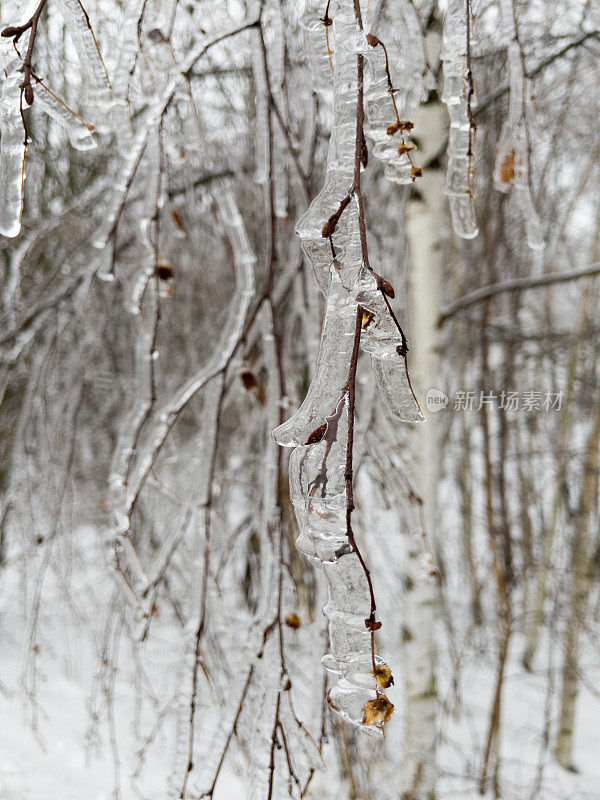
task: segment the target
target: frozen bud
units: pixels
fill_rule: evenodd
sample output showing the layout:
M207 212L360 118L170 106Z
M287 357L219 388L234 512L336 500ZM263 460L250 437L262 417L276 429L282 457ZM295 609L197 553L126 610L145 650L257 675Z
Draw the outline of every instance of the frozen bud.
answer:
M186 232L186 228L181 215L176 209L171 209L171 216L174 223L176 227L180 232L184 233Z
M157 264L155 272L157 276L160 280L167 281L173 278L174 275L172 267L167 263Z
M290 629L297 630L301 626L301 622L299 616L294 612L290 612L292 613L288 613L285 619L285 623Z
M395 291L393 287L390 282L385 279L381 279L381 289L384 293L384 294L393 299L395 298Z
M425 553L423 553L420 559L422 567L427 573L430 577L438 577L440 574L439 568L436 565L432 555L429 551Z
M306 442L306 445L315 444L322 440L325 435L327 428L327 423L323 423L310 434Z

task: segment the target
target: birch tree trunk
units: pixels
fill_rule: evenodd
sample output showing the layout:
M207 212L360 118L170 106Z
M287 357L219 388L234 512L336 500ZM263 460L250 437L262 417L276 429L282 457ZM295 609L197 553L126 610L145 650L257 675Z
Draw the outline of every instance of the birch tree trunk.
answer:
M436 387L439 362L437 351L437 321L440 291L440 257L439 234L441 225L442 171L436 166L425 169L419 184L419 195L410 203L407 228L412 262L410 285L410 361L412 381L427 418L425 423L415 427L411 437L416 489L423 502L425 524L434 543L437 524L436 500L440 461L436 415L427 413L425 402L428 389ZM436 663L435 626L438 604L438 590L435 580L428 576L421 559L422 549L415 531L408 531L406 596L402 636L405 702L405 718L403 800L430 800L435 797L436 765ZM444 109L436 98L421 108L415 127L421 161L425 163L438 151L444 140ZM434 62L439 56L439 36L430 32L427 37L428 49L434 53Z
M600 411L598 408L592 431L587 441L584 464L584 472L581 493L574 525L570 563L572 582L571 600L564 641L564 654L558 730L555 748L555 756L560 765L567 769L573 769L573 741L575 716L578 688L580 634L584 621L589 595L592 568L590 562L590 535L597 501L599 482Z

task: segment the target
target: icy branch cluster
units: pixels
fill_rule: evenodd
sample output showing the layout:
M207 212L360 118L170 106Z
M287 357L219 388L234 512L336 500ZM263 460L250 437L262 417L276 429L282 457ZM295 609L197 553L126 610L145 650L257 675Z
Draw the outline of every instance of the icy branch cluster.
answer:
M510 90L509 109L508 116L503 125L496 153L494 169L494 187L500 191L508 192L512 189L519 209L524 218L527 240L530 247L536 251L544 248L544 239L540 220L534 204L531 170L531 158L532 150L528 122L528 99L531 93L530 83L525 74L524 58L518 37L517 22L513 0L501 0L502 22L509 40L507 54Z
M366 571L352 542L346 470L353 411L350 398L351 365L358 332L363 350L371 353L371 363L380 392L394 414L403 420L418 421L422 416L411 389L406 369L404 339L375 273L364 263L359 224L360 206L353 190L357 131L357 54L367 48L364 34L358 29L352 0L342 0L328 9L334 24L308 28L309 50L317 49L317 38L326 54L324 28L328 26L333 66L333 121L324 186L296 225L304 253L311 262L317 281L326 298L326 309L315 373L304 401L296 413L273 432L279 445L295 447L289 461L290 494L299 527L298 549L325 572L330 599L323 610L329 621L331 654L324 658L325 667L339 678L328 694L329 705L346 719L379 736L392 708L380 690L389 684L389 668L373 653L372 600ZM316 86L323 86L329 54L322 60ZM385 98L392 110L390 94ZM381 98L374 97L375 107Z
M475 134L475 125L472 119L471 108L474 92L469 55L471 44L471 31L470 4L462 0L449 0L444 19L441 57L443 65L444 86L442 100L447 106L450 122L449 138L447 150L448 161L446 181L444 192L449 198L449 204L453 227L457 235L467 239L474 238L478 232L474 203L473 189Z
M131 137L129 118L125 102L114 95L88 16L79 0L60 0L57 6L60 10L60 22L64 25L75 50L84 79L85 89L83 105L86 116L94 117L95 125L85 120L41 78L35 75L35 90L30 85L24 93L22 60L16 57L10 36L4 36L0 42L0 69L2 77L0 101L0 233L10 238L20 233L27 145L29 141L28 120L33 112L36 117L39 109L67 131L71 145L78 150L90 150L97 145L92 133L114 133L120 145L125 149ZM27 14L35 8L29 4L19 4L17 13L25 18L17 19L21 24L25 23ZM31 30L24 33L27 38L35 35ZM27 90L31 91L31 98L27 100Z

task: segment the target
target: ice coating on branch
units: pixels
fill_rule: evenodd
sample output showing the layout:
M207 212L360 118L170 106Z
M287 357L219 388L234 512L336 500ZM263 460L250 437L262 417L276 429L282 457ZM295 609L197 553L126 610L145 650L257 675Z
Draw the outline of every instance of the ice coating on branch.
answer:
M529 82L524 71L523 58L516 34L515 14L512 0L501 0L502 20L510 38L507 55L510 88L509 111L502 128L496 152L494 171L494 187L500 191L507 192L513 189L516 201L525 221L526 236L529 247L535 250L543 249L545 245L541 223L535 207L531 177L531 147L527 117L527 99L530 95Z
M20 232L23 197L23 186L25 155L25 134L20 113L20 84L22 80L22 74L19 69L21 63L17 59L7 61L0 73L2 78L0 103L0 234L9 237L16 237Z
M401 420L407 422L421 422L424 418L411 386L406 363L406 342L372 271L361 265L357 272L353 262L349 268L337 258L334 262L334 267L339 273L342 281L355 301L363 310L363 332L361 338L361 349L371 354L371 362L380 394L392 413Z
M314 89L323 99L327 106L331 106L333 95L333 66L332 27L323 22L326 4L319 0L306 0L303 12L299 22L304 32L304 40L308 65L312 79ZM335 16L336 0L332 0L329 7L329 18Z
M380 697L373 669L371 634L366 624L371 613L370 592L365 572L348 538L347 532L345 478L345 460L348 437L348 394L344 393L327 421L327 429L322 440L297 447L291 454L289 465L291 499L300 531L296 546L315 565L323 568L328 585L328 602L323 609L328 621L331 652L323 661L327 669L338 676L338 680L328 693L328 702L333 709L350 722L360 726L373 735L382 736L382 724L367 724L366 704L375 701Z
M348 371L352 349L356 315L356 304L342 285L338 274L333 270L333 277L329 288L316 368L307 394L301 406L290 419L275 429L273 436L281 446L291 446L305 444L311 434L323 423L336 406L348 377Z
M382 5L374 33L381 31L381 45L368 36L364 53L369 65L369 78L365 91L366 118L365 123L365 134L373 143L371 154L383 162L385 175L391 181L403 184L411 183L413 179L410 154L414 146L410 141L407 130L400 128L399 123L414 120L417 109L426 92L425 79L427 69L419 20L414 7L408 0L393 0ZM386 68L386 51L389 77Z
M275 441L284 446L296 446L289 459L290 497L300 532L295 545L313 564L323 568L328 585L328 601L323 609L328 621L331 652L324 660L325 667L338 678L326 697L331 708L348 721L379 737L394 708L381 690L390 684L380 681L381 660L374 654L375 606L368 571L358 551L351 525L351 470L353 441L349 423L353 407L357 345L370 354L379 391L393 413L404 420L417 421L423 418L410 385L406 367L406 341L387 299L394 296L393 288L367 264L366 242L361 238L360 199L354 175L358 154L365 167L364 150L357 133L358 69L358 55L365 51L365 37L356 23L353 0L341 0L325 12L333 44L333 121L323 188L296 225L304 253L312 265L318 285L327 298L316 369L304 402L292 417L274 430ZM384 87L375 80L371 100L371 138L381 143L380 156L397 178L405 163L395 163L386 151L388 119L394 108L383 63ZM416 89L406 92L401 101L403 111L414 107L421 97L423 74ZM373 62L373 74L380 79L381 62ZM391 676L385 664L384 673Z
M126 104L116 98L112 91L107 71L99 50L97 42L86 11L80 0L59 0L66 28L74 44L81 67L84 73L88 109L97 114L109 116L115 133L121 145L128 146L131 135Z
M356 128L356 97L357 89L356 56L361 39L354 15L353 3L345 0L337 4L333 24L329 26L329 35L334 44L335 56L333 82L333 124L329 144L324 185L305 213L297 222L296 231L301 240L303 251L311 264L318 284L322 292L326 294L330 278L331 248L328 240L322 237L323 225L336 210L343 199L349 194L353 181ZM344 255L347 241L342 239L342 228L332 236L336 251ZM352 227L350 239L355 241L359 231ZM326 43L323 35L322 46L326 53Z
M473 96L472 78L467 56L472 25L469 5L462 0L449 0L444 19L441 57L443 66L444 86L442 100L447 106L450 119L449 140L447 150L448 160L446 181L444 192L449 198L449 204L453 227L457 235L467 239L474 238L478 232L475 214L473 190L475 139L475 127L471 117L470 107Z
M256 183L266 184L269 174L269 124L268 117L269 113L267 83L261 45L260 41L255 37L252 48L252 67L255 91L255 168L254 179Z
M118 516L115 534L128 543L129 515L150 473L162 446L180 412L197 393L210 382L222 374L230 359L239 340L254 289L254 268L255 259L244 224L232 192L228 185L222 185L215 199L218 205L220 217L232 247L236 286L228 314L218 344L203 366L180 386L163 406L155 411L146 423L150 429L143 447L139 447L135 464L129 471L127 485L120 488L124 494ZM111 477L111 483L117 490L122 473L117 468ZM126 462L126 453L124 458L116 461L117 466Z
M82 151L91 150L97 146L92 134L93 126L87 124L76 114L56 95L49 89L41 84L36 84L35 107L40 108L52 119L56 121L67 132L71 145L76 149Z

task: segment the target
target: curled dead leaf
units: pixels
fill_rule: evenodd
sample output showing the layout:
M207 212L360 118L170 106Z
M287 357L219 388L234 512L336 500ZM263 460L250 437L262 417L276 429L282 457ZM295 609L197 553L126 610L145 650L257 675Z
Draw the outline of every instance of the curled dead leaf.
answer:
M361 328L364 330L368 328L374 318L374 314L366 310L363 310L362 320L361 324Z
M385 689L394 684L393 676L390 667L385 663L381 663L376 665L374 673L377 682L380 688Z
M409 143L403 141L398 148L398 155L401 156L417 148L415 144L411 142L407 142Z
M394 706L384 694L380 694L377 698L369 701L363 706L363 715L362 724L371 726L382 727L389 721L394 710Z

